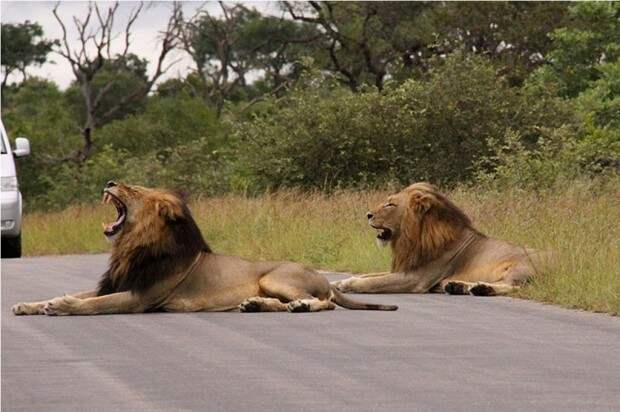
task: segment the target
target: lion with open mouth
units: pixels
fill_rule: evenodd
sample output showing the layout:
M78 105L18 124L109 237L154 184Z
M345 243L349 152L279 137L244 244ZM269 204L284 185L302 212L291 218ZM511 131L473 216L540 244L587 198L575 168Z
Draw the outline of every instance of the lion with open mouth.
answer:
M362 303L347 298L329 284L327 279L315 271L293 262L255 262L236 257L213 253L205 241L186 204L178 195L169 191L122 184L110 181L103 190L103 202L113 205L117 211L116 221L103 225L103 233L112 244L109 267L94 290L37 302L16 304L11 308L15 315L85 315L150 312L155 311L182 312L239 310L243 312L277 311L306 312L334 309L335 304L350 309L379 310L396 310L397 306Z
M488 237L474 228L468 216L435 187L427 183L420 182L411 185L400 192L389 196L386 200L367 213L368 223L377 233L376 240L381 245L390 245L392 250L392 271L351 277L333 283L341 292L364 293L412 293L443 292L460 295L468 294L480 296L504 295L516 289L552 264L552 254L512 244L505 241Z

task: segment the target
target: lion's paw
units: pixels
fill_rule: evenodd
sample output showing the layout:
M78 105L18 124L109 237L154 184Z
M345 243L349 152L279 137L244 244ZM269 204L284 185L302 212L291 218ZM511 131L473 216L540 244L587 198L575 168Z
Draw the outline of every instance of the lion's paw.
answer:
M496 294L495 290L493 286L482 283L477 283L477 284L473 286L469 289L469 293L475 296L493 296Z
M460 282L456 282L452 281L454 282L448 282L444 287L444 291L449 294L452 295L465 295L469 294L469 286L466 284Z
M349 278L332 282L331 281L331 285L335 287L338 290L343 293L351 292L353 291L353 287L352 286L356 279L355 277L351 277Z
M294 313L309 312L311 311L311 305L303 300L294 300L296 301L292 301L287 304L287 310Z
M11 307L11 311L16 315L34 315L43 314L41 305L34 303L26 303L22 302L15 305Z
M262 306L262 299L259 297L252 297L254 298L249 298L242 302L239 306L240 313L241 312L247 313L256 312L261 312Z
M61 316L75 314L75 311L81 300L72 296L66 295L61 297L55 298L47 302L43 308L43 314L50 316Z

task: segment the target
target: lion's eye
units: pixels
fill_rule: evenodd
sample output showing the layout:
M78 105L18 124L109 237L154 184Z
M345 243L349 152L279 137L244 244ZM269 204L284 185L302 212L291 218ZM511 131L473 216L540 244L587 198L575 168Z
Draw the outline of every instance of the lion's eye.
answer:
M388 203L383 207L396 207L396 205L392 203Z

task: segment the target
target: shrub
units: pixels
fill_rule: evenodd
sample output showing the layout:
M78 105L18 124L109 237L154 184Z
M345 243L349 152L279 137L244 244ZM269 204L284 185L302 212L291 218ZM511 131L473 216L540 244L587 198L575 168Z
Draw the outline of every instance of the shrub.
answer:
M489 139L502 139L507 129L516 130L525 141L536 142L542 127L553 128L576 122L570 106L552 96L543 87L530 87L522 91L508 87L504 81L496 76L494 68L488 61L478 57L451 56L424 80L411 80L380 93L369 91L357 94L319 84L293 91L288 97L271 103L275 107L236 127L234 135L242 145L239 154L239 170L254 185L260 188L268 187L295 186L329 189L343 187L360 187L380 185L390 181L405 184L415 180L430 180L437 183L450 184L471 179L477 159L491 153L488 143Z
M220 125L214 110L208 107L198 98L162 98L154 97L149 102L145 112L141 114L107 124L95 133L95 138L100 146L110 145L117 149L127 150L134 155L144 154L154 150L160 150L199 139L204 137L211 140L215 146L221 138Z
M40 174L38 184L47 187L46 191L30 198L28 202L29 209L59 209L71 204L82 203L92 203L100 197L102 188L106 181L111 179L123 182L154 187L163 187L184 189L191 194L206 195L222 193L229 188L230 163L227 159L228 154L226 150L212 150L212 142L204 137L195 141L169 148L165 148L136 156L124 149L116 149L109 145L105 146L94 156L81 165L71 162L67 162L49 167L46 174Z

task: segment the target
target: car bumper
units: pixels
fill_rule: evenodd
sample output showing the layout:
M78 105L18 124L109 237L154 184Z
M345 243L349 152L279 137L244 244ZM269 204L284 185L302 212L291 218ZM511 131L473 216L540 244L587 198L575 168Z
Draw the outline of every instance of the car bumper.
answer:
M12 191L8 192L0 192L0 204L1 208L0 212L1 220L1 237L16 237L21 233L22 213L22 204L21 193L18 191Z

